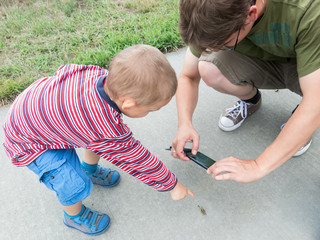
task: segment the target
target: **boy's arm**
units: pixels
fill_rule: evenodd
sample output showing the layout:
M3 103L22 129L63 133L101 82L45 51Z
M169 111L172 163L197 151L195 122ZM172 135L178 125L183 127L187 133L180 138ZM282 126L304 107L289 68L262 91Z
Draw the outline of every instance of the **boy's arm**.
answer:
M173 200L180 200L184 198L189 194L190 196L194 197L194 196L193 192L186 188L178 181L177 181L175 186L170 192L171 196ZM84 159L86 163L92 164L96 164L99 160L100 156L91 151L84 149Z
M304 77L300 78L300 84L303 95L302 101L287 123L273 143L255 160L238 159L238 158L231 157L218 161L208 169L208 173L212 173L214 178L218 180L234 180L240 182L250 182L255 181L261 178L277 168L285 162L297 152L312 136L312 135L320 125L320 68L312 73ZM225 172L227 174L218 175Z
M149 186L159 191L170 191L174 188L178 182L175 175L155 156L150 153L139 141L134 139L131 132L127 132L129 134L121 137L104 139L94 142L88 145L88 149L94 152L98 155L140 180Z

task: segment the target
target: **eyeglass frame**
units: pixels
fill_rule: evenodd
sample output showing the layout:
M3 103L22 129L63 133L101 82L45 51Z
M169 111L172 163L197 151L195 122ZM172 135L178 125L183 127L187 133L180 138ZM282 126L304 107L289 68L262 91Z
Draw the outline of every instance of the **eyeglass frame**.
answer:
M224 48L222 49L218 48L218 50L225 51L235 51L236 47L237 47L239 35L241 30L241 27L238 31L238 32L235 44L232 48Z
M235 51L236 48L238 44L238 40L240 33L242 27L240 27L238 31L238 32L235 44L233 47L227 48L229 47L225 48L215 48L218 49L220 52L220 50L223 51ZM250 6L254 5L256 4L256 0L249 0L250 4ZM264 0L262 0L263 2L264 5ZM209 50L208 48L207 50Z
M232 48L224 48L222 49L218 48L218 50L225 51L235 51L236 47L237 47L239 35L241 30L241 27L238 31L238 32L235 44ZM251 6L256 4L256 0L253 0L252 1L251 3L250 1L251 1L251 0L250 0L248 1L250 2L250 5ZM262 0L263 2L264 5L264 0Z

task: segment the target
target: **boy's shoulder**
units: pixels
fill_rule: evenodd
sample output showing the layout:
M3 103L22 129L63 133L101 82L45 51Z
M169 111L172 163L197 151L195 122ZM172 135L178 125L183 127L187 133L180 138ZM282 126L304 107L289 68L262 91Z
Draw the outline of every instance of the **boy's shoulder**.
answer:
M57 73L60 72L73 72L86 70L89 71L101 71L105 72L109 71L106 69L104 69L99 66L95 65L88 65L70 64L65 64L67 65L62 65L58 68Z
M77 79L83 81L85 81L91 79L95 81L94 79L98 80L100 77L104 76L104 77L108 75L108 70L95 65L84 65L72 64L69 64L65 65L61 65L58 69L54 74L53 76L56 80L60 81L64 81L68 79Z

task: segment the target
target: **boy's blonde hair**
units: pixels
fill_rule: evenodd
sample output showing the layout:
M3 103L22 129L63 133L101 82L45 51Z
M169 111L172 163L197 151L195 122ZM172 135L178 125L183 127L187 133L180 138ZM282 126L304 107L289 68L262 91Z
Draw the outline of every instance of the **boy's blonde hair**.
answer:
M176 74L164 54L154 47L146 45L134 45L123 50L115 56L109 67L109 72L106 84L107 91L112 99L117 99L120 97L130 97L135 100L137 105L149 105L154 103L172 98L175 95L177 87L177 79Z

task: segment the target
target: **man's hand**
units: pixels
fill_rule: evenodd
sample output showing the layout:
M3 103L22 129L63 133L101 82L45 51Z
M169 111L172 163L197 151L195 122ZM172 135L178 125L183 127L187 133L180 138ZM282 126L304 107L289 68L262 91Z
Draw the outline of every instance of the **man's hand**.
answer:
M266 175L259 167L256 160L251 160L241 159L233 157L228 157L217 162L207 169L207 173L212 175L213 178L217 180L232 180L243 183L247 183L256 181Z
M191 195L189 196L194 197L194 195L192 191L186 188L178 181L176 185L170 192L171 196L173 200L180 200L184 199L187 195Z
M197 152L199 147L199 142L200 136L192 126L181 126L178 130L177 134L172 144L171 153L173 157L188 161L189 160L186 156L183 150L184 146L185 146L186 142L192 142L192 154L196 155Z

